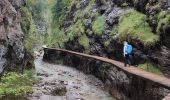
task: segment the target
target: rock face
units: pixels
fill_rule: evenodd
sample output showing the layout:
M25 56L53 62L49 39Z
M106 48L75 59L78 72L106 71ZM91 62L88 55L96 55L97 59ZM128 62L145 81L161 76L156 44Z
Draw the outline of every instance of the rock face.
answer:
M141 41L137 39L138 40L133 41L133 39L130 39L131 44L135 47L134 54L134 56L136 64L146 63L152 61L150 62L157 65L160 69L164 71L168 69L170 69L168 60L170 55L165 51L170 49L170 34L169 36L170 28L170 21L169 23L170 17L169 18L170 13L169 8L170 8L169 4L169 0L95 0L92 5L90 1L88 0L81 0L81 1L79 6L74 6L79 3L73 3L70 8L75 8L73 9L68 9L68 13L66 13L66 17L61 24L60 27L61 30L64 30L65 34L69 35L73 33L75 33L74 34L73 38L69 39L64 44L65 49L73 50L76 51L80 52L84 52L88 51L89 54L97 55L112 58L112 59L123 60L122 52L123 44L119 42L120 37L119 39L120 34L118 29L121 17L135 9L137 11L147 16L147 21L154 34L159 34L160 36L160 41L154 45L149 47L144 47L144 45ZM84 34L87 36L90 41L89 44L90 46L87 48L79 42L81 36L84 36ZM96 30L93 26L98 16L103 17L104 19L104 25L98 27L97 25L102 24L102 19L96 26L97 26ZM83 25L80 29L75 25L79 23L79 22L83 23ZM102 30L99 35L96 31L98 29ZM169 71L165 71L166 75L170 76ZM72 32L73 29L77 30L79 31ZM157 59L155 58L156 56L162 59ZM166 50L162 50L162 48L166 48ZM166 52L167 56L163 56ZM164 61L165 62L160 62L160 61ZM76 26L76 28L72 27ZM80 14L78 13L81 12Z
M21 19L19 8L23 5L25 4L25 0L0 0L0 73L4 72L5 69L11 70L15 70L19 72L23 70L22 69L25 65L26 67L25 59L27 54L25 49L24 46L24 33L22 32L20 23Z

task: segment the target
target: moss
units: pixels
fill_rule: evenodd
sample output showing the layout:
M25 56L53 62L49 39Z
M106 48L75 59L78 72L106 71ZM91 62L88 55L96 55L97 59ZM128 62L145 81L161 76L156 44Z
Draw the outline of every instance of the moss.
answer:
M81 36L78 41L80 45L81 45L86 49L84 50L89 51L90 47L90 43L89 45L90 41L89 39L85 34Z
M110 45L111 40L106 40L108 41L104 42L104 46L107 47Z
M110 36L111 35L119 34L118 33L118 27L116 26L115 25L112 29Z
M158 20L157 32L160 34L163 33L165 34L167 29L169 29L170 27L170 13L166 11L163 11L159 13Z
M138 40L143 43L145 47L147 46L151 46L155 44L158 40L159 42L159 35L153 33L151 29L151 28L147 22L147 18L146 15L143 14L136 11L133 11L125 15L120 18L120 24L119 22L118 32L120 33L119 36L120 41L123 41L128 39L137 40Z
M95 0L90 0L89 3L85 9L81 9L80 6L80 1L77 1L76 4L74 0L74 4L75 4L78 6L75 8L80 9L82 10L77 10L75 15L75 19L78 19L83 18L88 15L90 14L90 12L92 9L95 2Z
M138 65L138 68L152 73L160 75L164 75L163 74L157 67L152 65L153 64L147 63L143 64Z
M67 38L71 40L74 39L72 38L78 35L82 35L80 34L85 33L85 29L82 21L80 20L78 20L74 25L70 27L70 29L71 31L67 34Z
M32 87L34 82L35 82L34 77L33 79L34 71L35 70L30 70L28 71L29 70L25 71L23 75L17 74L15 72L11 72L2 77L0 84L0 99L8 98L9 100L9 97L14 98L12 99L22 97L29 93L32 93L33 91Z
M66 87L58 87L60 88L55 88L55 89L51 91L51 94L54 96L65 96L67 92L67 91Z
M104 30L105 20L104 16L98 16L94 23L92 27L94 32L96 33L94 34L101 35L102 34Z
M90 29L87 29L86 32L90 37L93 33Z

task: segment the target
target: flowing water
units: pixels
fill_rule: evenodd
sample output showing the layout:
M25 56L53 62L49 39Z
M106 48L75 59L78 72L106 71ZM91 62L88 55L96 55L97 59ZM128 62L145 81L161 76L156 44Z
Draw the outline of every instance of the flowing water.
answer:
M35 92L28 98L31 100L115 100L109 93L104 90L104 87L102 82L92 75L87 75L79 71L74 68L60 65L48 64L50 63L43 62L41 57L40 57L35 60L36 71L38 74L40 78L41 75L42 80L37 84L34 86L34 90ZM55 96L50 94L50 90L55 86L59 86L61 84L65 86L67 91L65 95L61 96ZM51 86L49 85L53 85L53 87Z

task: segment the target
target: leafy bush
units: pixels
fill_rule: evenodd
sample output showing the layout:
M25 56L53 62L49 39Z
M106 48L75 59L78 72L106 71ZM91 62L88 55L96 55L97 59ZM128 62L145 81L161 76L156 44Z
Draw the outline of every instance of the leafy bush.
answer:
M6 96L6 98L10 97L17 98L22 97L29 93L32 93L33 89L32 88L33 84L35 81L33 77L34 73L34 70L28 70L30 71L25 71L23 75L17 74L14 72L12 72L8 73L1 78L0 87L0 99L5 98Z
M158 40L159 42L159 35L153 33L151 29L151 28L147 22L147 19L146 15L143 14L136 11L133 11L121 17L120 20L118 30L119 34L120 33L119 37L120 41L123 41L128 39L137 40L141 41L144 45L145 46L149 46L154 45Z
M146 71L160 75L164 75L163 74L156 66L154 66L150 63L144 63L146 64L142 64L138 65L138 69L139 68Z
M105 20L104 16L98 16L94 23L92 27L94 31L97 35L101 35L102 34L104 30Z

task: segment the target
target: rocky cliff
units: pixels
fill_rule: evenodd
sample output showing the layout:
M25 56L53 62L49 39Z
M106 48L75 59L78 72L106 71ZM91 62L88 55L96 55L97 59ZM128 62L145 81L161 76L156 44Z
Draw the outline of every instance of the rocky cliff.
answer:
M169 76L170 74L169 69L170 71L169 64L170 66L169 59L170 55L169 50L170 52L169 42L170 38L169 36L170 26L169 28L170 23L170 19L169 4L168 0L82 0L78 1L74 0L66 0L62 1L58 0L53 10L54 16L52 25L53 29L47 38L49 46L65 48L71 50L88 53L95 55L103 56L119 60L123 60L122 55L122 44L124 40L129 41L135 48L134 52L135 64L143 64L150 63L163 71L165 75Z
M25 40L24 34L21 28L21 19L20 10L21 6L25 5L25 0L0 0L0 73L4 72L6 70L10 70L14 71L21 72L25 66L32 66L32 62L31 64L30 62L32 58L27 52L24 46L24 38Z

